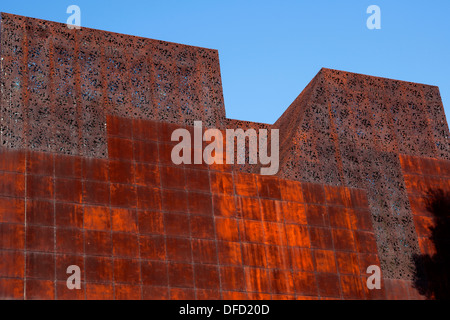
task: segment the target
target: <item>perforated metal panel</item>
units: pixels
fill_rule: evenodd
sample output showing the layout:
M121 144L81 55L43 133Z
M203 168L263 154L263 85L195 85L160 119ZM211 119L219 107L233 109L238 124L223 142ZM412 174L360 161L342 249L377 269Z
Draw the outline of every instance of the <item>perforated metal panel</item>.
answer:
M1 100L3 120L1 126L2 137L1 144L14 148L26 146L35 150L96 157L107 157L105 132L107 115L153 120L192 125L194 120L202 120L207 127L222 127L225 115L217 51L90 29L70 30L63 24L2 13L2 91Z
M448 127L437 87L374 77L326 69L322 70L273 127L279 128L282 136L280 177L367 189L383 269L387 277L397 279L411 279L414 271L412 256L418 252L418 243L398 154L450 159Z

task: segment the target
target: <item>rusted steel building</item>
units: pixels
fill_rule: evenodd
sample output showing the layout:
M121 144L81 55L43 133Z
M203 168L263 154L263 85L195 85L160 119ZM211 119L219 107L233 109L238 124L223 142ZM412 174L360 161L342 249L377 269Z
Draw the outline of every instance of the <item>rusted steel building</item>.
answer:
M326 69L322 69L274 125L226 119L218 51L84 28L71 30L64 24L0 13L0 299L412 299L439 298L439 291L432 288L432 276L426 266L426 257L442 257L436 237L439 214L432 211L439 207L448 216L448 208L432 204L447 202L450 189L450 156L449 133L438 87ZM178 128L192 129L197 119L209 128L280 129L280 168L277 176L259 176L258 166L220 165L173 165L171 133ZM367 286L367 268L372 265L380 266L382 271L381 290L369 290ZM67 268L72 265L80 266L82 279L80 291L67 288Z

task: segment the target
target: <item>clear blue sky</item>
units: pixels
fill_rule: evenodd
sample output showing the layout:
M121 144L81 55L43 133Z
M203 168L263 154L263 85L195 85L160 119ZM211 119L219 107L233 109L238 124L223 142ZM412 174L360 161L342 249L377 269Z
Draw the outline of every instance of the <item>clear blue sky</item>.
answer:
M407 0L314 0L269 1L259 0L157 0L23 0L5 1L0 2L0 11L66 23L68 15L66 11L68 5L75 4L82 8L82 26L162 40L210 48L219 49L226 110L228 118L273 123L284 111L322 67L337 69L366 74L439 86L448 120L450 117L450 0L421 1ZM382 13L382 30L371 30L366 27L367 7L373 4L380 6Z

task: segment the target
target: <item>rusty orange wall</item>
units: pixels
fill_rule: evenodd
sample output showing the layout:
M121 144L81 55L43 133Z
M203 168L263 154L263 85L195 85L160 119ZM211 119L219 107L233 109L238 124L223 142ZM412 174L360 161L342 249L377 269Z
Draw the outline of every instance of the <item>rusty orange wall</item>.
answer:
M431 236L432 228L435 226L434 217L428 206L430 198L429 191L434 191L441 190L445 192L450 192L450 161L439 159L427 158L404 155L400 155L400 162L402 167L403 175L407 191L415 228L418 238L421 254L433 256L436 252ZM419 293L413 280L409 281L396 279L384 279L386 295L386 299L425 299L425 296Z
M439 190L450 192L450 161L416 157L401 155L401 162L410 203L414 221L419 240L420 249L423 254L434 254L435 250L434 245L430 239L431 234L430 227L434 227L433 215L427 207L430 196L429 192Z
M273 177L233 172L226 166L185 165L173 166L170 156L173 144L169 141L174 125L150 121L108 118L108 145L109 159L86 158L0 148L0 299L300 299L384 299L385 291L370 291L366 289L366 270L369 265L380 264L366 196L363 190L289 181ZM82 271L82 290L69 291L66 287L68 265L79 265Z
M437 159L404 155L400 155L400 161L407 194L413 216L414 226L418 236L419 245L421 254L432 256L436 253L436 249L432 239L432 229L435 225L434 216L429 207L431 197L430 192L441 190L448 195L450 191L450 161L441 159ZM384 279L384 288L386 295L386 299L415 299L413 300L425 299L425 295L421 294L413 281L418 279L416 275L412 280L390 279Z

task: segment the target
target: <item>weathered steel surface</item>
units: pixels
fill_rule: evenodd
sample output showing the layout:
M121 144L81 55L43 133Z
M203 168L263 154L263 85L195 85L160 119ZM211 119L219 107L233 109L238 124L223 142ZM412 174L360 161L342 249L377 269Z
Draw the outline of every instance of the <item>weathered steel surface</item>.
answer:
M400 154L433 158L450 159L449 133L438 87L325 69L320 72L273 126L280 129L280 176L285 178L366 189L369 199L383 271L387 277L395 279L411 279L415 268L412 257L418 252L418 242L399 157Z
M428 189L450 190L450 161L449 134L438 87L373 77L323 68L274 125L226 119L217 51L89 29L69 30L66 25L2 13L0 23L0 233L0 298L207 298L381 298L420 298L410 282L415 274L414 255L434 252L426 228L433 224L423 204ZM280 129L280 169L277 177L258 176L259 166L174 165L170 158L172 130L201 119L206 127L227 128ZM85 273L82 292L67 292L63 266L79 263ZM383 291L368 291L365 285L367 266L380 263L383 271Z
M105 128L107 115L112 115L177 123L193 124L193 120L202 120L205 126L222 128L225 117L219 64L218 51L84 28L80 30L70 30L63 24L2 13L1 39L2 47L2 95L1 145L12 147L28 147L34 150L97 157L107 157Z

